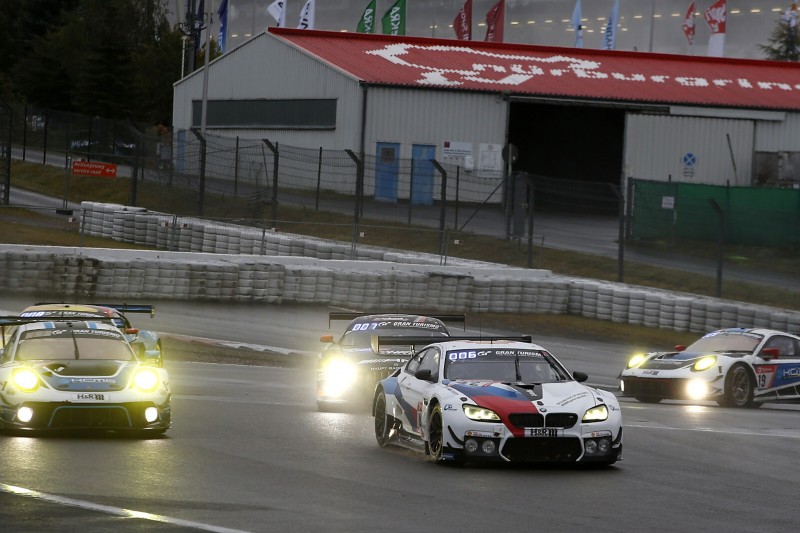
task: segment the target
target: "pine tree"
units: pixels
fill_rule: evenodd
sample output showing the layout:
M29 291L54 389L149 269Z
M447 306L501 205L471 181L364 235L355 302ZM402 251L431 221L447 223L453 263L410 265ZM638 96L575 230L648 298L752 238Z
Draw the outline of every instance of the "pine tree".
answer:
M758 45L769 60L797 62L800 61L800 27L798 23L797 11L791 8L780 18L776 26L768 40L768 45Z

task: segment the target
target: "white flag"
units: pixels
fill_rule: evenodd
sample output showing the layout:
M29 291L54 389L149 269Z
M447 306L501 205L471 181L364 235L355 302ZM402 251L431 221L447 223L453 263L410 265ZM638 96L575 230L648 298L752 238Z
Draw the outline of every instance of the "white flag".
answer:
M286 1L284 0L276 0L271 4L267 8L268 13L276 20L278 27L285 27L285 23Z
M305 4L300 13L300 17L297 29L314 29L315 7L315 0L307 0Z

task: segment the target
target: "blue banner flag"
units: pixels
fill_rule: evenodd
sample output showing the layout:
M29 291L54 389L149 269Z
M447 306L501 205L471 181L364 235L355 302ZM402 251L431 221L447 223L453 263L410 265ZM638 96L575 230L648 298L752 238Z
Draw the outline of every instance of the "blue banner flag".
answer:
M605 50L611 50L615 49L617 31L619 10L619 0L616 0L613 6L611 13L607 22L603 36L602 44L601 48Z
M582 16L581 13L581 0L577 0L573 12L571 20L571 26L575 32L575 47L583 48L583 27L581 21Z
M219 20L220 24L219 33L219 45L221 53L225 53L226 49L227 26L228 6L228 0L223 0L219 7L218 12Z

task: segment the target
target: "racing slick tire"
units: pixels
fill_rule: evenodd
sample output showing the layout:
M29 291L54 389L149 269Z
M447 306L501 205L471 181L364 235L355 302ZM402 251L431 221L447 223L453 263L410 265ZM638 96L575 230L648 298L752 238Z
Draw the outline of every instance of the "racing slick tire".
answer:
M752 407L757 404L753 402L755 382L748 368L742 364L736 364L731 368L726 377L724 388L724 394L722 398L717 401L719 405L725 407Z
M662 398L653 396L634 396L634 398L638 401L642 403L649 403L653 404L658 403L662 401Z
M443 451L444 439L442 415L442 411L441 407L438 403L434 407L430 415L428 441L427 445L430 456L435 463L443 463Z
M386 400L385 395L382 393L376 396L374 407L374 428L376 440L379 446L383 448L387 447L390 443L390 433L392 425L386 411Z

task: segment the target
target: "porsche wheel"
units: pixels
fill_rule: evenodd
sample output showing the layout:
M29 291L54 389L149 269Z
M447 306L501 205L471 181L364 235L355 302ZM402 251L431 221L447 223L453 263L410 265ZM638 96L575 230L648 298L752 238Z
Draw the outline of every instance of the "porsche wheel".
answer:
M385 395L382 393L376 397L374 408L374 428L376 440L380 447L384 447L389 446L391 425L386 410L386 400Z
M747 367L741 364L737 364L732 367L728 373L725 380L724 397L717 402L722 406L727 407L749 407L753 405L754 387L754 381Z

